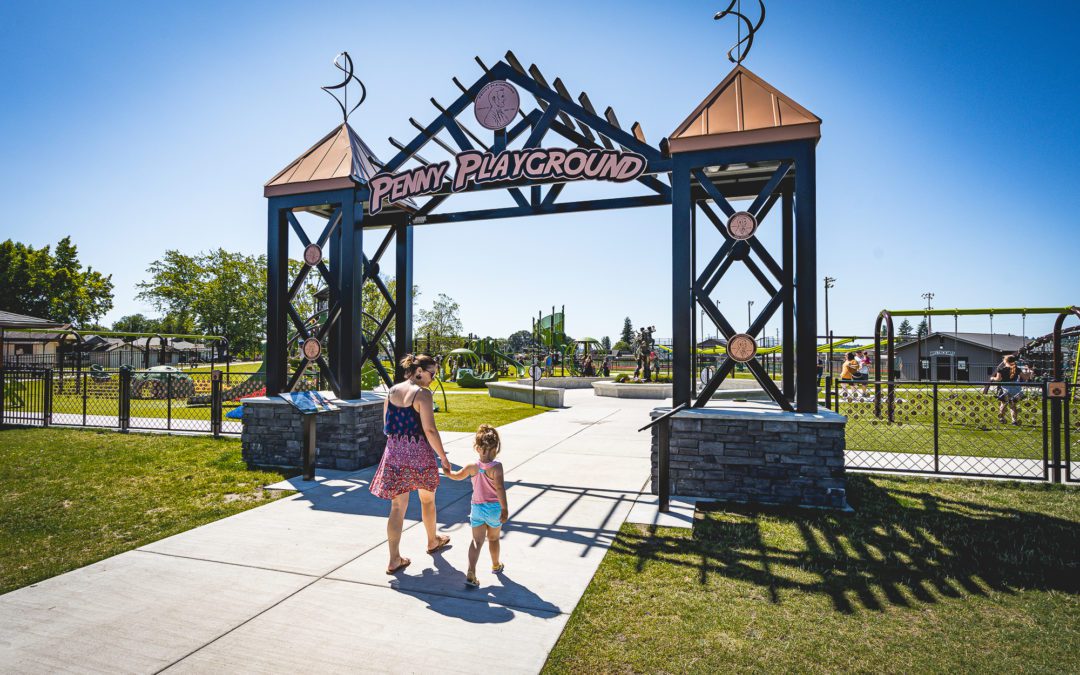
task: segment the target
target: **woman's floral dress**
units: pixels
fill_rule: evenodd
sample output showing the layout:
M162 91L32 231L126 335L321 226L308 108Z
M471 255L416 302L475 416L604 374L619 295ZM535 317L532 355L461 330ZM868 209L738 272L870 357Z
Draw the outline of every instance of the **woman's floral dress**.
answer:
M436 491L440 479L434 450L425 437L418 412L412 407L399 407L388 401L384 429L387 439L385 450L369 489L372 494L387 500L392 499L398 495L419 489Z

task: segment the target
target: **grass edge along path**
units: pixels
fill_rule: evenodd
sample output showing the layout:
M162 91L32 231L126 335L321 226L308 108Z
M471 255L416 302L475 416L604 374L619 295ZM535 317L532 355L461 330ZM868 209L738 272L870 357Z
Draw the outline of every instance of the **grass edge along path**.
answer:
M1075 488L1012 483L848 475L848 491L855 513L734 508L699 513L693 531L625 524L550 655L544 672L1080 672L1080 493Z
M117 432L67 429L7 429L0 432L0 570L1 594L275 500L292 492L264 491L261 486L296 475L298 471L250 470L241 459L239 440L157 434L122 434Z

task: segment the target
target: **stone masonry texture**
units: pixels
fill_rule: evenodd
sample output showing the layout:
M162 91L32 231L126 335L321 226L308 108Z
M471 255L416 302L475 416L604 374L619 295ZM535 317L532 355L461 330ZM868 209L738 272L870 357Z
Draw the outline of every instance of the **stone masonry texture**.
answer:
M670 451L670 470L671 494L688 497L705 497L729 502L821 507L842 509L846 507L844 456L845 447L844 418L836 415L809 420L804 416L782 413L749 420L743 415L725 416L721 410L709 415L677 413L671 420ZM652 489L656 494L658 482L658 427L652 427Z
M318 414L316 421L316 467L352 471L374 465L380 460L386 440L383 430L382 401L363 401L359 402L342 402L338 411ZM301 463L302 433L302 414L288 403L271 399L248 399L244 401L243 430L241 438L243 459L251 466L268 467L299 467Z

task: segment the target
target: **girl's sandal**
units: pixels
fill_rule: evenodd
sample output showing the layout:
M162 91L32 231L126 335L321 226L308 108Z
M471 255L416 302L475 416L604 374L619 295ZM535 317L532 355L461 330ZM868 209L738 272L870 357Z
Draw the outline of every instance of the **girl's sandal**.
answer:
M497 574L499 574L503 572L505 568L505 564L501 563L497 566L493 566L492 569L492 573Z
M477 577L472 573L468 573L465 581L465 585L470 588L478 588L480 584Z

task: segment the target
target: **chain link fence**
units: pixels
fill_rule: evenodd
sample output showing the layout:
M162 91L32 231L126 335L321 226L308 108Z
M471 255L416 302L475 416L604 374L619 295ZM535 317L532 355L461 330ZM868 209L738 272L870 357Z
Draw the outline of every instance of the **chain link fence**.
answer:
M880 385L870 382L836 381L832 393L833 409L846 417L847 467L857 469L1024 479L1048 479L1051 468L1050 447L1049 401L1044 383L1010 383L1003 387L995 383L923 382L904 382Z

